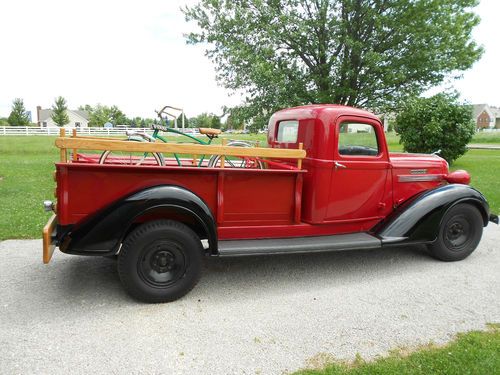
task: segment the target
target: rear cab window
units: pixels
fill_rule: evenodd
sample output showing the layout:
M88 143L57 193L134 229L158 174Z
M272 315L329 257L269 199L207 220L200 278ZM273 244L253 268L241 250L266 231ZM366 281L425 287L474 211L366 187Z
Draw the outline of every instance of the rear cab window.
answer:
M298 134L299 120L285 120L278 123L277 142L282 143L297 143Z

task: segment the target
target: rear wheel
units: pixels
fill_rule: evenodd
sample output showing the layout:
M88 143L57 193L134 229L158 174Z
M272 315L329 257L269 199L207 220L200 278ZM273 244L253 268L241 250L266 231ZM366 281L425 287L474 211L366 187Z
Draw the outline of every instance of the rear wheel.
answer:
M187 294L198 282L201 272L203 249L201 242L198 237L190 228L179 222L167 220L158 220L141 225L131 232L124 242L118 257L118 273L126 291L133 297L141 301L155 303L173 301Z
M477 208L470 204L458 204L450 209L444 216L438 237L434 243L429 246L430 253L436 258L445 261L456 261L464 259L472 253L478 245L482 236L483 228L483 220L481 214Z

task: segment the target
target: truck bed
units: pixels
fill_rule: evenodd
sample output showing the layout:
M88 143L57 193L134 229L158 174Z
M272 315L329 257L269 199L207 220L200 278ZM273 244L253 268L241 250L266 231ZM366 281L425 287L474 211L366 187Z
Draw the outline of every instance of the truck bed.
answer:
M57 192L57 211L59 225L69 225L76 224L86 217L124 197L148 187L163 185L175 185L188 189L205 201L216 219L220 238L224 239L224 228L252 226L283 226L300 223L300 216L303 170L269 169L219 168L195 167L106 165L84 162L56 163ZM232 230L230 238L241 238Z

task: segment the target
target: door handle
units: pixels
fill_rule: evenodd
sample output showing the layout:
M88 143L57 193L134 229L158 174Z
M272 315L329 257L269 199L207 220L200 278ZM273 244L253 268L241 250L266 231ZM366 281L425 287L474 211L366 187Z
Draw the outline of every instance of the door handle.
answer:
M343 169L347 168L346 166L340 163L336 162L334 162L335 168L345 168Z

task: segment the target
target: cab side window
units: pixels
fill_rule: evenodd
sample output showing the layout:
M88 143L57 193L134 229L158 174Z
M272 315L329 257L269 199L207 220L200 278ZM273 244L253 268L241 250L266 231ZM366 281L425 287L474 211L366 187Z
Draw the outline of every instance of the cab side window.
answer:
M372 125L352 122L344 122L339 125L338 129L338 149L340 155L351 156L377 156L379 153L379 147L376 134L375 129Z

